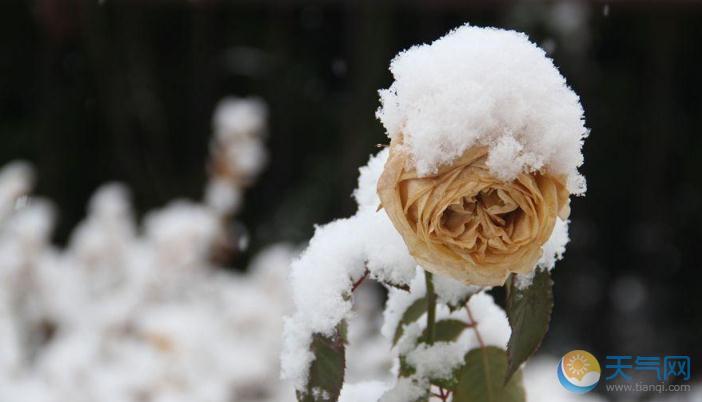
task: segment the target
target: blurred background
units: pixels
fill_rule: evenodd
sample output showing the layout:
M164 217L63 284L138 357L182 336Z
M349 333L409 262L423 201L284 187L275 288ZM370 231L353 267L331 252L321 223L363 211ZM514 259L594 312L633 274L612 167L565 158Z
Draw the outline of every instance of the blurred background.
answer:
M689 1L636 2L436 1L143 1L5 0L0 5L0 165L21 157L36 166L36 194L55 201L59 214L52 241L63 245L86 213L88 199L100 184L117 180L130 187L137 217L178 197L201 198L206 180L213 111L219 99L229 95L261 97L268 104L268 165L248 191L239 219L249 234L250 246L226 264L243 271L255 253L276 242L303 244L313 233L313 225L353 214L356 207L350 195L355 186L359 166L387 139L374 113L379 104L376 90L390 86L389 62L396 53L412 45L434 40L464 22L521 30L548 52L582 101L590 134L584 149L586 161L582 170L588 181L587 196L572 200L571 244L555 272L556 305L551 330L542 349L557 356L578 347L602 355L691 355L694 362L702 358L702 304L699 300L700 274L699 243L702 238L702 185L700 171L702 108L702 4Z

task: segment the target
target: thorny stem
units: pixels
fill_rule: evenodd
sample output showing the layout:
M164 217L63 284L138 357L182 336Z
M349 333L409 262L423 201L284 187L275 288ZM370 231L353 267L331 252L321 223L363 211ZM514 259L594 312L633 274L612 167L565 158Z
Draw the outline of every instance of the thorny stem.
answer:
M477 326L477 323L473 317L472 313L467 303L466 302L465 307L469 321L470 321L467 326L472 328L475 332L476 337L482 349L483 347L484 349L485 345L484 342L481 336Z
M434 289L433 278L433 274L429 272L425 271L426 289L427 311L427 336L426 343L431 346L434 342L435 334L435 326L436 304L436 295Z

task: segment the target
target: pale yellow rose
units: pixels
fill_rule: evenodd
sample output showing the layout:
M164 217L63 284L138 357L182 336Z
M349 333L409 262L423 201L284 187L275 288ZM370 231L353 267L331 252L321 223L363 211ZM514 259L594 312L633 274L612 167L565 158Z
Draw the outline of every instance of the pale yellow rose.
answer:
M569 194L565 185L565 177L536 172L519 174L515 181L505 182L494 177L486 166L488 147L480 146L471 148L450 164L441 167L435 175L418 177L414 168L410 168L410 157L404 148L401 136L391 142L390 154L378 183L378 192L382 206L405 241L411 254L423 268L433 273L447 275L467 284L486 286L503 285L510 272L527 273L533 270L542 253L541 247L550 237L557 217L566 218L569 213Z

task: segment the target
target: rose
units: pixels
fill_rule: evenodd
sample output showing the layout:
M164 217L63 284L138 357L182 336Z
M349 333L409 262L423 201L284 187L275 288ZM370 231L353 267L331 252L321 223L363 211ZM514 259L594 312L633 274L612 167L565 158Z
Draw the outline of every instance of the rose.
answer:
M527 273L533 270L542 253L541 246L549 239L558 216L564 219L569 215L569 195L565 183L565 177L544 172L524 172L508 183L496 178L487 166L488 146L476 146L468 149L452 163L443 166L433 175L419 177L411 164L411 157L402 141L401 135L391 141L389 156L378 182L378 192L381 203L393 224L403 238L411 254L422 267L431 272L450 276L467 284L486 286L503 285L510 272Z

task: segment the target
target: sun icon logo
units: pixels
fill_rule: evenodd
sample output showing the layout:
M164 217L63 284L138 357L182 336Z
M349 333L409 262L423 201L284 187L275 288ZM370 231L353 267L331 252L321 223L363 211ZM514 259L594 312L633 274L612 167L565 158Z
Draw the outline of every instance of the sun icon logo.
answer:
M571 392L580 393L585 393L590 391L595 388L600 379L601 371L599 363L595 357L587 351L581 350L575 350L566 354L559 362L557 370L558 377L562 385Z
M579 351L573 354L569 354L568 360L565 363L565 370L569 377L574 377L578 379L578 380L582 380L582 378L589 370L590 364L587 358Z

